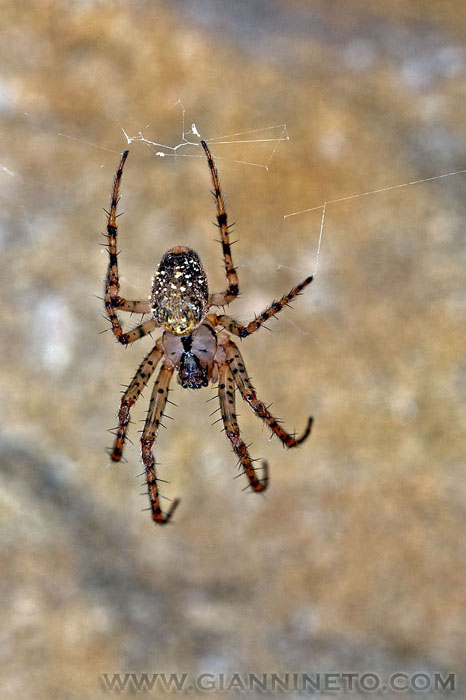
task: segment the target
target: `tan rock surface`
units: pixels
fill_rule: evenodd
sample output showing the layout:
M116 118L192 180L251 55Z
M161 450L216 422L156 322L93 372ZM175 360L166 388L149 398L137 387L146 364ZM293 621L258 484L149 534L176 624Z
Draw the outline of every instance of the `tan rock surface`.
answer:
M267 164L276 143L224 144L214 148L238 244L233 248L243 294L231 311L246 321L314 269L321 210L283 220L284 215L344 197L465 169L465 9L461 0L397 2L194 2L71 3L43 0L33 4L3 3L1 11L1 249L2 393L0 447L1 684L3 698L104 698L101 673L128 672L227 673L374 672L385 678L394 671L461 674L465 664L465 634L464 309L464 174L328 205L318 272L313 284L271 328L244 341L242 350L260 396L290 428L301 429L309 412L316 418L313 436L298 450L285 453L244 405L239 419L254 456L270 459L272 483L265 499L245 492L226 438L212 422L211 389L196 393L175 389L173 416L156 449L168 496L183 498L172 527L153 527L135 475L140 472L135 424L127 463L106 468L107 429L114 425L122 383L127 383L150 344L147 339L124 351L105 329L100 300L107 259L99 249L113 176L127 133L174 146L181 141L180 98L186 107L186 122L208 138L286 123L291 140L278 145L267 170L236 161ZM120 227L122 291L129 299L148 295L151 275L163 252L177 243L192 246L204 260L212 289L224 287L207 166L202 158L159 158L143 143L134 142L123 181ZM142 420L150 393L147 389L134 417ZM177 153L199 156L195 147Z

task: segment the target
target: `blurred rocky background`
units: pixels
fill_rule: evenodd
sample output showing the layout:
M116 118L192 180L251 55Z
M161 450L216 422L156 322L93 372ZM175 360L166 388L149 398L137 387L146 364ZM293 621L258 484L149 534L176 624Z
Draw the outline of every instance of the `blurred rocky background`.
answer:
M127 383L150 346L148 338L125 350L107 332L100 300L107 261L100 245L114 173L127 135L146 138L132 143L122 188L120 231L122 294L132 299L147 296L153 271L164 251L177 243L192 246L205 262L212 290L225 286L207 166L198 146L167 149L181 144L183 103L186 139L198 143L192 123L205 140L238 133L213 145L232 222L242 295L230 310L244 322L315 269L322 210L283 217L333 200L465 169L466 10L463 0L240 1L46 1L19 3L4 0L1 6L0 163L1 330L0 535L1 588L0 667L1 698L108 698L100 674L144 672L232 674L347 672L455 674L460 698L466 646L464 411L465 362L464 229L466 175L461 174L327 205L316 281L272 326L243 342L242 350L259 394L290 430L301 430L310 412L315 418L313 435L299 450L286 452L244 405L240 406L241 427L254 456L270 460L271 484L265 498L243 491L230 447L206 400L216 393L176 391L156 452L167 496L183 499L171 527L154 527L140 485L137 437L151 391L136 406L127 463L109 466L105 449L111 442L122 384ZM209 697L225 697L218 686Z

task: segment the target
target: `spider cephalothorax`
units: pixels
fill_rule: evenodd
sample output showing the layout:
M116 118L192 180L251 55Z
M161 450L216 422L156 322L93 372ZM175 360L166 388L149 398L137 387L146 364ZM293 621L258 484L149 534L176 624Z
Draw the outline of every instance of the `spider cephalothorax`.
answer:
M232 261L226 212L215 166L207 144L202 140L212 177L228 287L224 292L209 295L206 275L198 255L190 248L178 246L165 253L153 278L151 295L148 300L132 301L120 297L116 241L117 237L116 214L121 178L128 151L124 151L115 179L107 225L108 247L110 259L105 288L105 307L116 339L125 346L148 334L159 326L166 330L143 360L122 398L119 411L119 423L111 456L113 462L121 459L130 418L130 411L158 364L162 362L152 393L147 417L141 439L141 457L144 465L153 520L161 525L168 522L179 502L175 500L166 514L161 511L155 460L152 450L167 400L170 381L176 370L182 388L199 389L217 381L221 415L226 433L252 489L257 492L265 490L268 482L268 466L263 462L264 475L260 480L246 446L241 438L235 410L235 389L287 448L296 447L307 438L311 430L312 417L300 439L286 432L259 399L249 378L239 350L228 334L245 338L260 328L267 319L278 313L313 280L308 277L248 324L243 326L226 314L208 313L211 306L223 307L235 299L239 292L237 273ZM152 315L150 319L124 333L116 310Z
M203 323L190 334L185 336L176 336L168 332L163 333L162 344L166 355L179 371L178 378L180 384L185 388L200 388L208 385L209 380L212 376L213 363L217 352L217 335L209 323Z
M165 253L153 278L151 300L152 314L157 324L176 335L186 335L196 328L202 321L209 308L207 276L197 253L189 248L180 246L171 249Z

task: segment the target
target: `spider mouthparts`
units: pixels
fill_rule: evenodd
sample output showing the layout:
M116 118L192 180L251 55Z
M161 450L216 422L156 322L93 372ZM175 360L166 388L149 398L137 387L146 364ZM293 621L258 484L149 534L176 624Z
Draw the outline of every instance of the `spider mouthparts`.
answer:
M190 351L186 351L182 356L180 361L179 380L183 388L199 389L200 387L208 385L208 378L207 369L203 367L198 357Z

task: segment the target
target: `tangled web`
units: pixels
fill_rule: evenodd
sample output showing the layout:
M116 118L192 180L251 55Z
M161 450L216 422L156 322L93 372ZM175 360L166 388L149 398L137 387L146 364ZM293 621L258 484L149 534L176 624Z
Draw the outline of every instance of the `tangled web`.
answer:
M212 147L225 144L240 144L271 143L271 151L265 163L260 163L223 157L215 153L215 160L228 160L236 163L263 168L267 171L280 143L290 139L286 123L224 135L211 138L205 137L204 140ZM181 137L179 142L175 145L164 144L147 138L141 130L136 136L131 136L123 129L128 145L136 141L142 142L154 151L155 155L159 157L196 157L203 158L203 154L180 152L189 148L198 148L202 137L195 122L188 129L185 122L186 109L179 99L176 105L181 109ZM318 210L322 212L316 253L315 258L313 276L317 272L322 244L327 207L338 203L371 195L376 195L389 191L466 173L466 168L388 186L382 188L349 195L326 201L319 205L285 214L283 220ZM145 126L145 130L150 127L150 123ZM279 265L279 269L287 266Z
M128 145L134 142L141 142L153 151L154 155L161 158L169 157L176 158L204 158L204 154L200 152L201 139L205 140L211 148L220 145L251 144L270 144L270 149L264 162L259 162L235 159L215 153L215 161L222 160L260 168L269 171L270 165L281 142L290 140L286 123L246 130L215 137L209 137L201 133L195 122L186 126L186 109L179 99L174 106L180 109L181 115L181 132L179 142L174 145L167 144L153 140L144 135L152 124L151 122L135 135L130 135L122 125L121 129ZM322 245L326 215L328 207L346 201L368 196L372 196L393 190L421 184L466 173L466 168L446 173L437 174L418 179L391 185L381 188L353 194L325 201L321 204L285 214L284 220L319 210L322 212L315 258L313 276L317 273ZM61 133L58 135L104 150L114 150ZM288 266L278 265L280 269Z
M211 146L231 144L271 143L271 152L265 163L259 163L233 159L215 155L215 160L226 160L247 165L263 168L267 171L281 141L289 141L289 136L286 124L273 125L211 138L201 135L195 123L192 123L190 128L186 128L185 119L186 110L180 100L175 104L181 108L181 137L180 142L173 146L150 140L141 131L135 136L128 135L124 128L122 129L128 144L139 141L145 144L154 151L155 155L159 157L196 157L203 158L204 154L181 153L182 150L191 147L199 148L201 137ZM145 130L151 126L150 122L145 126ZM194 136L197 140L192 140Z

